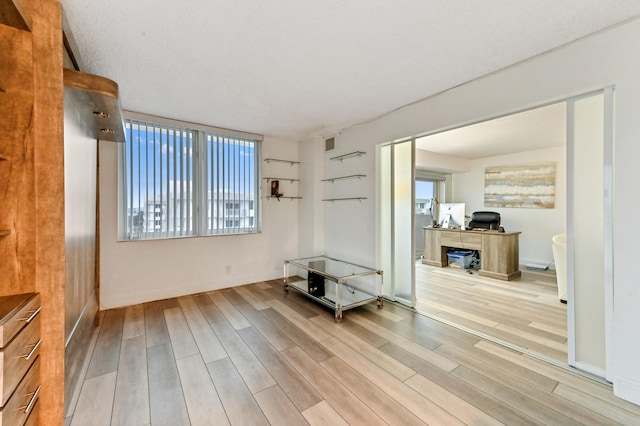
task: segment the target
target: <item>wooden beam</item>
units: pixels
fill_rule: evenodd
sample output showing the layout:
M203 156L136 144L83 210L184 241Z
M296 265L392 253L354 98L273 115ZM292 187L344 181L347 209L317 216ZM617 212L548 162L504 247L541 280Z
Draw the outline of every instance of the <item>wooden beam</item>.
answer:
M31 132L34 144L35 212L35 256L36 272L35 283L36 291L40 293L42 302L42 314L41 333L43 337L41 346L40 365L41 371L40 418L47 424L64 424L65 296L66 275L65 254L64 159L64 107L63 86L61 3L56 0L24 0L34 22L33 30L34 117Z
M64 75L65 95L78 97L78 103L82 108L86 119L92 132L91 136L99 140L115 142L125 142L124 125L118 95L118 85L113 81L103 77L69 69L64 69Z
M23 5L21 0L0 0L0 24L7 25L22 30L31 31L32 23L32 19L27 9Z

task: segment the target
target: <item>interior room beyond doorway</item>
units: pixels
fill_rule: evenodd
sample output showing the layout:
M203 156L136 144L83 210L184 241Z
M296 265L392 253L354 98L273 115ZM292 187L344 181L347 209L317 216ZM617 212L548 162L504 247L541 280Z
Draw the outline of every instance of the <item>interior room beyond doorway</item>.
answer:
M567 364L567 308L558 298L551 247L551 236L566 231L566 103L563 102L416 139L416 268L415 272L416 294L416 310L561 363ZM502 218L502 226L508 231L520 231L520 270L524 272L523 276L512 281L505 281L479 276L476 270L441 268L425 265L419 260L424 250L424 235L419 237L422 222L429 224L438 219L438 208L441 203L466 203L467 224L473 211L496 210L483 205L484 171L487 166L530 163L540 161L557 162L556 201L553 209L497 209ZM433 174L441 173L441 192L427 200L420 196L419 188L422 184L418 177L425 170ZM549 270L541 274L527 273L527 263L542 265ZM421 210L422 204L431 208Z

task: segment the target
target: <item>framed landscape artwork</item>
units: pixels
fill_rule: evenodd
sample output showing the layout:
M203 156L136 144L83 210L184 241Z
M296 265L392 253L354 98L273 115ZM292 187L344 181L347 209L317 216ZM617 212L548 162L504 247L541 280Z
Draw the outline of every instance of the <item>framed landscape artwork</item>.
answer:
M544 162L538 163L508 166L485 167L485 177L484 206L489 207L538 208L554 208L555 196L556 162Z

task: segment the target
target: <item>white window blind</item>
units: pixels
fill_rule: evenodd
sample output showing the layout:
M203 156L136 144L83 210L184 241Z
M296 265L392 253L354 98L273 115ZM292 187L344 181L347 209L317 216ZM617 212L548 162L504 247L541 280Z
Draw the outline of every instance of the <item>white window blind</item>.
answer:
M415 177L418 179L430 180L437 181L445 181L446 179L446 174L444 173L420 169L416 169L415 173Z
M205 184L207 196L206 205L207 220L206 233L210 234L250 232L255 226L255 204L256 196L255 187L259 186L256 173L256 141L238 138L233 138L207 133L206 138L206 177Z
M259 232L260 139L236 136L237 132L227 135L217 132L215 128L196 125L191 126L170 120L164 123L126 117L125 121L127 140L122 151L123 165L124 239L147 239Z

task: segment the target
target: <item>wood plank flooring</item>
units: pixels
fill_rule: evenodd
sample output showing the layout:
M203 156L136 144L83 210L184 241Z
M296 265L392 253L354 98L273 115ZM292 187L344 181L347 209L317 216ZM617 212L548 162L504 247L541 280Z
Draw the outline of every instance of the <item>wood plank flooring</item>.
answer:
M415 425L459 425L640 424L640 408L613 396L610 387L508 349L390 303L379 309L373 304L346 311L342 323L333 322L333 313L294 292L285 295L278 280L102 312L103 318L86 370L86 377L65 421L67 425L308 425Z
M524 276L519 279L509 282L479 276L475 270L473 274L468 274L465 270L454 268L438 268L418 263L416 265L416 311L423 312L516 345L521 348L567 363L567 328L566 304L560 303L557 294L557 289L547 283Z

